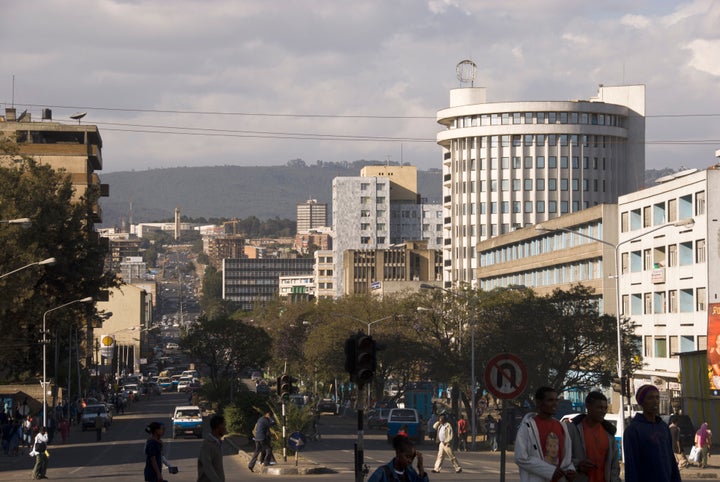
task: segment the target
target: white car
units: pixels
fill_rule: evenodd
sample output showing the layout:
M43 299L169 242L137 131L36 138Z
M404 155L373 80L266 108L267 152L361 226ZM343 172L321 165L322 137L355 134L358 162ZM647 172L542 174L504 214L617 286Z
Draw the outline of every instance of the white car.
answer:
M89 428L95 428L95 419L99 413L103 420L103 424L105 428L109 427L112 422L112 416L105 404L97 404L93 405L88 405L83 409L82 418L81 416L82 431L85 431Z
M177 343L171 342L169 343L167 343L165 347L167 351L168 350L177 350L179 349L179 345Z
M180 392L184 391L189 387L193 380L192 377L180 377L180 378L177 385L177 391Z

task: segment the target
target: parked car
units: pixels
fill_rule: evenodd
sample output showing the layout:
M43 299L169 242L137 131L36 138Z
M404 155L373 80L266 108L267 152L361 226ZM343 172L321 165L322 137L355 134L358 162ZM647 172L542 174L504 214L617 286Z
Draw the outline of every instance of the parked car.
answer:
M162 376L160 377L159 377L157 382L163 391L168 391L170 390L172 386L172 382L170 378L171 377L166 377Z
M203 423L201 409L197 406L179 406L175 408L172 418L172 435L174 440L179 435L194 435L200 439L202 436L202 429Z
M131 392L134 400L138 400L140 397L141 393L141 389L139 385L137 384L131 383L133 384L129 383L122 386L122 390L128 393L129 395Z
M178 392L182 392L188 388L192 381L192 377L180 377L179 381L178 379L177 390Z
M169 351L175 350L179 350L179 346L178 344L173 342L170 342L166 344L165 349Z
M391 409L385 408L379 408L370 411L368 415L367 425L369 429L377 428L378 429L387 428L388 421L388 417Z
M93 405L88 405L84 408L81 419L82 431L85 431L89 428L95 429L95 419L98 414L104 419L104 427L106 428L110 426L112 422L112 417L105 404L95 404Z
M318 401L317 408L317 413L332 413L333 415L337 415L337 404L331 399L322 399Z
M387 437L390 442L397 434L401 426L407 425L407 433L409 438L417 444L421 444L424 438L423 427L419 414L416 409L408 408L396 408L390 410L387 423Z
M260 380L263 378L262 373L258 371L254 371L251 375L251 380L254 381Z

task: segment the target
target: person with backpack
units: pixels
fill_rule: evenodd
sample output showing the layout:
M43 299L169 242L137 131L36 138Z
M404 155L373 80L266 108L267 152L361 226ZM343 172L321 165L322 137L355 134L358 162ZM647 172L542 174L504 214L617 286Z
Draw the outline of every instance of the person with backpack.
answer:
M396 455L390 462L379 467L369 478L368 482L429 482L428 474L424 469L422 454L415 450L414 444L407 436L401 435L396 435L392 441L393 446ZM417 471L413 468L412 463L417 458Z
M46 475L48 458L47 451L48 437L47 432L47 428L43 426L40 431L36 436L34 440L33 448L29 455L36 457L36 462L32 474L32 479L48 479Z

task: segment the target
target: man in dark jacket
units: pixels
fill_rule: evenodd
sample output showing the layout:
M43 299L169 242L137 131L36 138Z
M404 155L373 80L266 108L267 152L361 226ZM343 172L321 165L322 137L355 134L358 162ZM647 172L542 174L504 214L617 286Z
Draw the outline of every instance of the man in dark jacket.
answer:
M637 391L635 397L637 401L643 408L643 412L635 415L630 425L625 429L623 442L625 459L625 482L680 482L681 478L672 447L670 430L658 415L660 398L658 389L654 386L648 384L640 387Z
M607 397L598 391L593 391L588 394L585 401L587 413L576 416L567 425L572 444L572 463L576 467L577 472L574 482L600 481L605 482L620 482L619 472L618 449L614 438L616 427L604 419L608 409Z
M264 415L260 417L256 423L254 430L255 450L252 458L249 463L248 468L252 472L259 456L262 452L261 463L272 464L274 458L272 452L270 428L274 423L271 417L271 414L268 410Z
M198 472L198 482L225 482L222 448L222 439L226 432L226 425L224 417L215 414L210 420L210 426L211 432L203 442L197 464Z

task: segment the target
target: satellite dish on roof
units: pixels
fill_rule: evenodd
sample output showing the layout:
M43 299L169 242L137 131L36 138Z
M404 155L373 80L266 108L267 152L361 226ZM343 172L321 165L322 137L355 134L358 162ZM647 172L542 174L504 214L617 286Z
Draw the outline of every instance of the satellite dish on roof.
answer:
M476 79L477 71L477 67L476 63L469 59L465 59L458 63L456 67L457 78L460 82L465 84L469 83L472 88Z
M87 112L80 112L73 114L69 117L74 120L78 120L78 124L80 124L81 119L85 117L87 114Z

